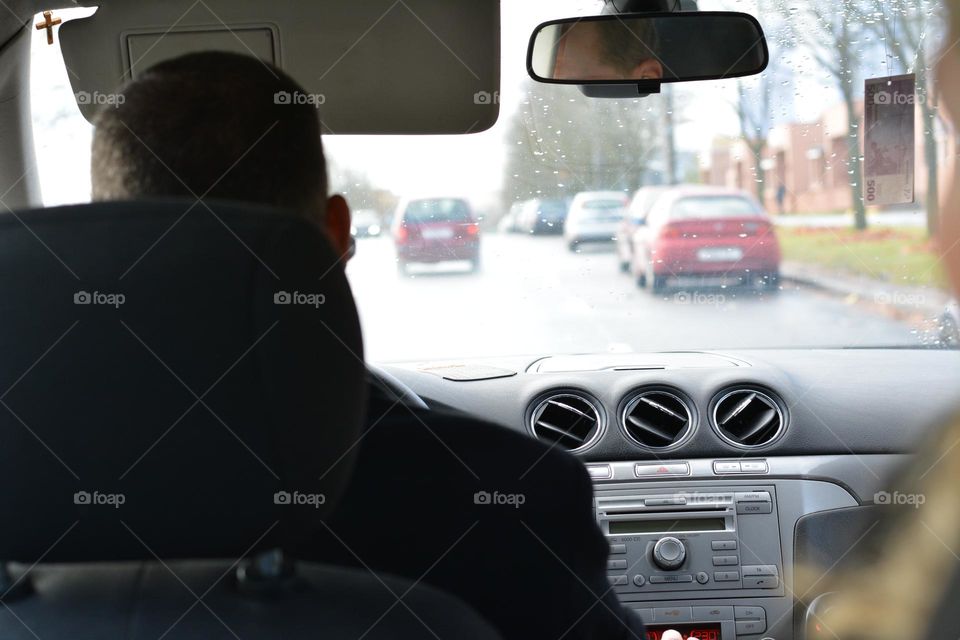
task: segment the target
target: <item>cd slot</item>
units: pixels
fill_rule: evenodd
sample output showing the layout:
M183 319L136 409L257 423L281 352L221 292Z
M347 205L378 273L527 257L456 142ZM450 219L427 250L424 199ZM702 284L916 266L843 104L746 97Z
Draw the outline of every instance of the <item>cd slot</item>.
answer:
M690 505L683 507L674 507L670 508L664 507L645 508L641 506L635 506L631 508L609 507L602 508L600 512L611 516L630 515L639 515L641 514L649 516L665 513L714 513L723 514L733 511L729 505L706 506L702 505Z
M597 513L614 514L705 511L724 512L730 510L734 504L733 494L701 493L684 494L640 496L627 496L612 498L597 498Z
M707 512L724 513L732 510L732 504L714 503L706 504L654 505L632 502L633 503L605 504L598 505L598 512L613 515L650 514L661 513L674 513Z
M688 505L680 508L653 510L635 507L631 510L605 508L598 515L598 523L607 535L629 535L714 532L727 532L735 530L735 509L730 505L713 505L709 506L697 505Z

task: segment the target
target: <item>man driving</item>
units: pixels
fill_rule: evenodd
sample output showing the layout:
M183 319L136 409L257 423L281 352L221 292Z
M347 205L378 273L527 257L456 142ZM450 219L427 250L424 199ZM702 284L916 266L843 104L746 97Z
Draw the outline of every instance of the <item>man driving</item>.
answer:
M491 621L505 638L600 638L644 640L644 627L636 614L620 603L607 580L607 542L594 521L591 481L580 461L524 435L460 415L412 409L373 386L352 482L330 524L330 536L320 536L305 559L361 566L425 581L460 597ZM309 218L322 227L345 261L349 255L349 210L342 196L328 196L318 114L309 101L276 101L275 94L305 91L283 72L253 57L208 51L163 62L145 72L123 89L124 101L117 107L104 109L95 120L92 163L93 198L99 200L163 197L218 198L272 205ZM482 491L523 495L522 505L489 505L476 498Z

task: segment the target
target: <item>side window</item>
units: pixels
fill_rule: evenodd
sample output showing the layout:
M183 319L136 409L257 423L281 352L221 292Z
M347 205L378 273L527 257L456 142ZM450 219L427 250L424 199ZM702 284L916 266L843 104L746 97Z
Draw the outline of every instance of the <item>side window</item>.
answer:
M31 103L34 144L44 206L86 202L90 201L90 151L92 128L79 112L68 72L63 59L58 38L49 46L44 30L34 30L31 45ZM56 15L65 22L94 14L95 8L57 10ZM33 23L42 21L42 16L38 15Z

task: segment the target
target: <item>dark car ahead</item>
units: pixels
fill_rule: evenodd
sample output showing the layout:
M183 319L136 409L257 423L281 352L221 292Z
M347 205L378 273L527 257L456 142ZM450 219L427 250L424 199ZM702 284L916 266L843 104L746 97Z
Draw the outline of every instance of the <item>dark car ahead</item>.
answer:
M393 220L392 233L396 250L398 268L402 273L410 263L435 263L451 261L468 261L474 271L480 267L480 229L466 200L458 198L418 198L407 200L401 203Z
M563 234L564 226L568 211L568 203L563 200L541 199L533 199L526 202L521 212L518 226L522 232L536 235Z

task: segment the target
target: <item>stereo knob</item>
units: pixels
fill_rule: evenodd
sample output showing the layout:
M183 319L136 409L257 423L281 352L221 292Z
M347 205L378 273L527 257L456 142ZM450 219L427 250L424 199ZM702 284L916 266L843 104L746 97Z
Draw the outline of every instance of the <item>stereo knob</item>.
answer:
M665 570L672 570L681 566L685 560L686 554L686 550L683 542L676 538L671 536L667 536L659 539L656 543L653 550L653 560L659 567Z

